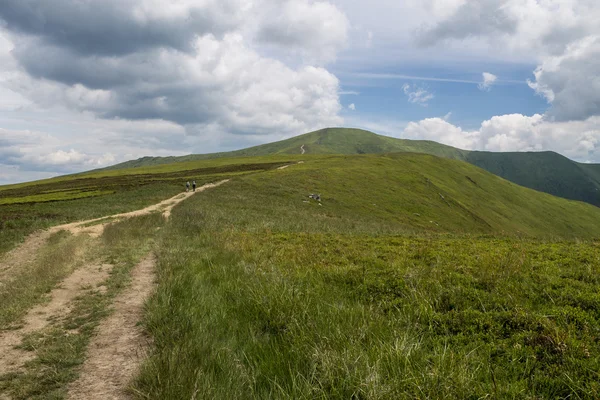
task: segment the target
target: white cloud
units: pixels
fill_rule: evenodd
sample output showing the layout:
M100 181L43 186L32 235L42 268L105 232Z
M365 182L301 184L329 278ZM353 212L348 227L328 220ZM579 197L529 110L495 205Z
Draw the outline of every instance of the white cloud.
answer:
M307 62L319 64L329 62L334 60L338 51L346 45L350 24L346 16L339 9L329 2L321 1L286 0L274 2L263 1L253 7L260 16L252 24L258 28L256 35L261 42L277 45L286 50L298 51Z
M0 8L0 111L10 111L0 116L0 142L11 140L11 145L0 150L0 164L16 166L23 173L45 168L52 173L70 172L146 155L172 155L229 150L260 143L273 138L281 139L325 126L342 125L339 80L320 64L334 60L338 51L346 46L349 23L345 15L330 2L308 0L258 1L232 0L182 0L165 4L157 0L130 0L117 6L117 0L106 0L110 5L74 0L59 0L51 5L43 0L31 0L27 5L18 0L8 0ZM25 132L47 133L50 140L18 145L14 132L18 132L22 142Z
M417 104L426 107L428 102L434 98L434 95L423 88L415 85L405 84L403 86L403 91L408 98L408 101L413 104Z
M353 103L349 105L348 108L349 109L353 111L357 110L356 109L356 107L354 103Z
M403 132L402 137L413 139L427 139L464 149L507 152L512 151L555 151L580 161L587 161L600 162L600 117L592 117L582 121L554 122L546 120L542 115L527 116L520 114L496 116L483 122L478 130L467 131L440 118L433 118L409 123Z
M548 58L534 71L535 81L528 83L537 93L545 97L552 106L548 112L549 116L561 121L572 120L582 120L594 115L600 115L600 35L592 35L575 42L568 46L564 54Z
M478 86L479 89L483 91L488 91L490 90L492 85L497 81L498 77L495 75L487 72L483 72L482 75L483 80Z
M545 117L559 121L586 120L592 116L600 116L600 39L600 9L596 0L486 0L463 2L452 7L452 11L434 19L430 25L425 25L420 31L418 38L422 44L433 46L450 40L464 41L466 45L485 40L488 49L495 53L518 52L531 55L537 62L538 66L534 72L535 80L528 83L539 94L545 97L552 106ZM484 76L483 89L489 89Z
M403 132L402 137L405 138L419 140L431 140L463 149L471 150L476 148L479 140L479 133L475 131L464 131L462 128L455 126L440 118L430 118L422 120L417 123L411 122L407 125Z

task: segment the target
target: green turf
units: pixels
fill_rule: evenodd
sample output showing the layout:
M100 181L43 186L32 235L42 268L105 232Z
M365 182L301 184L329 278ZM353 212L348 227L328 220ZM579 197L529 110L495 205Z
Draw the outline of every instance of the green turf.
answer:
M597 241L538 240L527 236L597 236L598 208L525 189L461 162L408 154L391 156L310 157L305 164L236 179L225 185L192 198L173 211L172 221L161 232L158 246L159 288L148 307L145 324L156 346L135 385L139 398L164 399L194 398L279 399L475 399L487 398L540 399L576 398L593 399L600 395L599 296L597 292L600 269ZM322 205L306 197L311 193L321 193Z
M598 398L600 394L599 300L598 291L600 209L586 203L566 200L517 185L465 162L416 153L391 153L380 155L283 155L197 161L84 174L5 188L1 193L5 198L88 190L114 190L113 194L82 199L0 206L3 220L0 242L6 250L31 229L76 219L99 217L156 203L181 191L187 179L202 183L231 178L230 182L188 199L174 209L171 220L159 231L136 226L136 240L156 236L159 288L147 307L144 323L154 347L135 384L134 393L141 398L332 399ZM2 384L26 396L64 392L64 385L74 377L71 368L53 376L45 365L34 363L30 374L6 377ZM48 341L52 369L62 365L61 342L70 347L68 364L82 361L85 341L74 343L60 332ZM126 255L130 245L109 229L104 237L112 240L110 257ZM319 193L321 202L307 197ZM40 372L49 380L35 380ZM37 336L30 345L39 345Z
M199 186L205 183L214 182L233 177L273 169L286 164L286 160L237 159L239 160L219 160L152 167L142 169L96 172L66 176L28 183L0 187L0 255L12 247L33 231L68 222L91 219L143 208L169 198L184 190L185 182L195 180Z
M429 141L399 139L375 134L364 130L341 128L328 128L298 136L285 140L231 152L173 157L146 157L109 167L108 170L128 168L145 168L150 166L206 159L289 154L294 155L301 154L301 145L307 154L376 154L394 152L407 152L424 153L452 159L464 160L520 185L565 198L583 201L600 207L600 166L592 164L580 164L554 152L500 153L461 150L453 147Z

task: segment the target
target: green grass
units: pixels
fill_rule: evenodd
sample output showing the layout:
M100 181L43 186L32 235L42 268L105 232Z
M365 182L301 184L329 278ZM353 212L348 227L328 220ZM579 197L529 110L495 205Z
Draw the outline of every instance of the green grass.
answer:
M295 165L283 171L272 171L240 178L218 190L225 198L216 210L228 224L244 227L268 209L269 217L261 222L264 228L301 232L314 231L318 232L355 230L367 233L414 233L497 234L551 238L589 238L600 237L600 210L588 204L565 200L518 186L466 163L426 155L405 153L382 156L369 155L357 156L310 156L304 164ZM307 197L312 193L321 193L322 206ZM241 202L246 212L237 212Z
M145 169L98 172L61 177L26 184L12 185L0 187L0 256L33 231L64 223L97 218L114 214L132 211L157 203L183 191L185 182L195 180L199 186L231 177L254 173L276 168L285 164L285 160L244 159L240 160L198 162L172 166L162 166Z
M147 157L122 163L106 169L111 170L144 168L175 163L222 158L276 155L300 155L302 145L307 154L377 154L397 152L423 153L451 159L463 160L520 185L561 197L581 201L600 206L600 167L596 164L583 164L575 162L559 154L552 152L541 152L501 153L462 150L453 147L430 141L400 139L379 135L365 130L342 128L327 128L281 141L230 152L172 157Z
M37 203L61 201L100 196L115 193L111 191L91 190L93 191L74 191L60 191L51 193L18 197L9 197L0 199L0 205L11 204Z
M117 223L105 232L103 249L115 264L131 265L155 237L159 268L159 288L148 305L144 324L156 345L136 382L135 391L140 398L173 399L187 398L364 399L442 398L597 398L600 394L599 296L597 291L599 271L600 210L588 204L561 199L516 185L466 163L418 153L355 156L321 155L261 157L255 159L198 161L139 169L147 182L153 181L152 169L161 170L162 180L114 193L139 204L164 196L191 170L205 170L205 180L231 175L231 182L188 199L174 210L171 221L158 231L154 215L146 222ZM17 398L60 396L66 383L72 380L92 330L77 328L84 336L67 337L72 325L54 325L48 337L32 336L28 345L41 356L22 374L1 378L0 387ZM93 212L75 206L98 204L97 213L124 206L110 196L52 203L55 211L64 207L65 219ZM114 180L132 183L140 178L131 171L102 172L73 184L69 178L43 190L59 190L96 180L107 188ZM89 297L78 313L81 326L93 327L105 311L88 308L109 300ZM297 160L306 161L279 172L273 168ZM33 204L31 210L47 210L47 204ZM307 197L320 192L321 203Z
M85 360L87 346L101 320L109 315L112 302L117 294L129 285L131 268L145 255L153 249L153 233L165 223L160 213L130 219L107 226L102 237L96 243L96 262L108 262L114 265L111 275L103 285L106 291L98 291L94 287L75 300L70 313L63 318L56 319L43 331L34 333L25 338L22 348L35 353L35 358L26 364L24 370L0 376L0 397L4 394L13 399L61 399L65 397L68 384L77 378L79 369ZM53 267L61 268L63 263L55 262ZM4 310L4 303L0 302L0 310Z
M411 183L411 159L423 169L428 157L410 156L406 159L366 158L357 164L347 160L335 170L335 158L321 160L321 167L295 166L288 173L246 177L188 200L172 214L173 221L162 231L158 247L160 287L149 305L145 325L154 338L155 350L143 368L136 387L140 398L173 399L185 398L360 399L597 398L600 394L599 296L597 290L600 262L597 241L564 241L438 233L438 226L418 235L404 217L390 218L417 204L394 202L379 192L396 179L405 179L398 197L421 188L420 178ZM323 206L301 201L311 191L322 190ZM375 194L381 214L371 213L364 191ZM453 161L438 166L450 183ZM483 176L469 176L485 191L491 190ZM520 188L527 203L540 194ZM387 173L370 175L367 159L376 164L369 166ZM453 209L458 193L445 196ZM430 184L442 185L430 169ZM501 191L518 190L506 182Z
M43 300L43 295L51 291L55 285L72 272L90 257L91 252L87 246L89 238L83 237L75 237L64 231L53 234L49 239L47 246L39 250L39 254L30 254L33 259L29 266L21 270L14 276L0 285L0 330L8 328L16 322L33 306Z

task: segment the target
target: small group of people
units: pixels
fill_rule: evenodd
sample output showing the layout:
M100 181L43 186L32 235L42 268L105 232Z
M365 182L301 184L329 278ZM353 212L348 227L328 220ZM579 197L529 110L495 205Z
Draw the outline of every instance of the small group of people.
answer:
M186 183L186 192L189 192L190 190L190 183L188 180ZM192 187L194 192L196 191L196 183L195 179L192 183Z

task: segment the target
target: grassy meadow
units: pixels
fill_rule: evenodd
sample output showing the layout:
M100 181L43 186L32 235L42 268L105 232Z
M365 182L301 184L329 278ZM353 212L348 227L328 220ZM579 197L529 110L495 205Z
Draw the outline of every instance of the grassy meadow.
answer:
M29 234L37 230L64 223L95 218L140 209L171 197L184 190L185 181L196 180L198 186L236 176L268 170L286 164L285 160L241 160L225 162L219 160L185 163L174 167L169 165L146 168L134 168L126 170L84 173L29 183L3 186L0 187L0 256Z
M24 198L63 191L110 191L114 193L69 200L0 205L3 222L0 236L1 249L7 250L34 229L72 220L104 216L153 204L179 192L187 179L202 183L231 178L229 183L194 196L176 207L168 223L157 215L116 223L107 228L91 256L117 264L107 294L96 293L79 300L72 317L59 323L48 336L32 335L26 345L41 356L27 366L27 373L0 377L0 388L16 398L61 398L85 356L85 346L115 293L127 283L127 272L146 251L155 251L158 262L158 290L148 302L143 322L154 346L130 392L139 399L501 399L600 398L600 241L600 208L523 188L466 163L420 154L357 155L285 156L212 160L104 171L0 189L0 198ZM50 245L49 254L60 253L82 239L58 234ZM6 321L15 322L33 300L23 296L23 305L3 314ZM76 265L66 258L65 267L50 277L55 281ZM308 194L321 194L321 202L308 198ZM281 171L276 167L303 160ZM74 328L83 335L69 335ZM41 284L36 293L48 290Z
M600 165L578 163L554 152L495 152L463 150L431 141L400 139L376 134L365 130L344 128L326 128L280 141L229 152L208 154L196 154L178 157L146 157L115 165L106 169L113 170L135 167L147 167L200 160L224 158L228 160L234 157L248 157L282 155L300 155L302 149L309 155L343 154L348 155L396 153L400 152L423 153L440 157L465 161L517 184L564 198L581 201L600 206Z
M287 169L244 177L181 204L158 237L159 289L151 300L144 323L154 340L155 350L145 364L134 389L140 398L171 399L254 398L275 399L452 399L513 398L517 399L596 398L600 395L600 296L598 292L600 265L600 243L590 238L597 233L584 219L561 222L561 212L576 213L597 222L598 212L593 206L552 198L511 184L461 163L441 164L425 156L406 155L389 157L335 157L314 159ZM460 185L475 185L490 197L469 198L476 189L461 190L453 181L460 179ZM306 196L320 191L323 205ZM573 239L589 230L588 240ZM409 166L416 163L422 176Z

